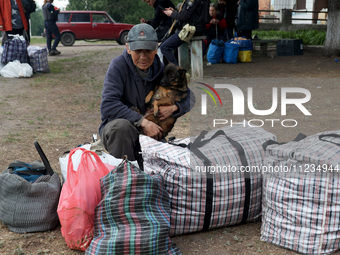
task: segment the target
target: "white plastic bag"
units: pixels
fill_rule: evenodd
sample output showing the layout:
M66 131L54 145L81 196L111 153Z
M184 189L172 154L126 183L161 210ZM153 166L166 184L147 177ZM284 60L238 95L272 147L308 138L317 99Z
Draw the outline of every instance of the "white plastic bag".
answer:
M31 77L33 74L33 70L31 66L29 64L25 63L21 63L17 60L15 60L15 61L7 63L1 70L0 72L1 76L8 78L16 78Z
M115 167L119 165L122 161L122 159L118 158L116 158L113 156L100 149L100 145L99 147L97 143L95 146L98 146L94 150L94 144L86 144L81 146L81 148L94 151L98 154L102 162L106 165L110 165ZM67 174L67 169L69 158L70 153L66 153L68 154L65 154L61 157L59 157L59 163L60 165L63 182L67 181L66 180ZM80 150L76 150L72 156L72 159L74 170L77 171L80 161L82 153L82 151ZM130 162L138 167L138 165L137 161Z

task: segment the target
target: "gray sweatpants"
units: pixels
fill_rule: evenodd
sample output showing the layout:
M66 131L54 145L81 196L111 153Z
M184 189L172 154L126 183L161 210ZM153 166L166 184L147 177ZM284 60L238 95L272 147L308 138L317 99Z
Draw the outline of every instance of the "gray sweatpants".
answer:
M137 160L142 171L143 167L140 143L139 142L139 132L136 127L131 124L131 122L125 119L117 119L112 121L111 121L105 125L101 132L101 139L104 146L107 151L112 155L117 158L121 158L125 155L127 156L129 161L133 161Z

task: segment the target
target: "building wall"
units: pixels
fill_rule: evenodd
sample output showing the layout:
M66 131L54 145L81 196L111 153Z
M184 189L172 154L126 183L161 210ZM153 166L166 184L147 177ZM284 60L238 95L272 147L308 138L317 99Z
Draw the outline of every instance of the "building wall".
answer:
M292 9L297 9L299 4L301 10L314 11L319 11L327 9L328 5L328 0L259 0L259 10L269 10ZM327 17L327 14L309 13L301 13L293 12L293 18L298 19L296 18L305 19L314 19L321 18L323 19ZM274 17L278 18L279 14L275 12L260 12L260 22L269 23L278 21L267 19L261 19L261 17L269 17L273 18ZM308 24L312 23L325 24L325 21L315 21L293 20L293 24ZM300 1L298 5L297 2L297 1ZM302 9L301 8L302 5Z
M296 0L271 0L272 4L274 10L287 9L293 9L296 2ZM306 0L308 1L310 0L308 0ZM311 0L312 1L314 0Z

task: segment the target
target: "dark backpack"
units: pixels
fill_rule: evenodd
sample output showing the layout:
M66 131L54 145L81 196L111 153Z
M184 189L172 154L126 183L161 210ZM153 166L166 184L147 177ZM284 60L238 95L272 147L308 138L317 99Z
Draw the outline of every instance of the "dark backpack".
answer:
M201 14L202 18L201 17L203 23L205 24L209 23L210 19L209 11L210 5L210 0L201 0L202 10Z
M22 0L22 2L25 12L28 14L35 12L36 8L36 5L34 1L32 0Z
M199 5L197 8L195 15L193 24L196 28L196 33L198 29L199 31L200 32L204 32L200 30L204 30L204 31L205 34L205 28L207 23L209 23L210 19L209 10L210 4L210 0L197 0L199 1Z

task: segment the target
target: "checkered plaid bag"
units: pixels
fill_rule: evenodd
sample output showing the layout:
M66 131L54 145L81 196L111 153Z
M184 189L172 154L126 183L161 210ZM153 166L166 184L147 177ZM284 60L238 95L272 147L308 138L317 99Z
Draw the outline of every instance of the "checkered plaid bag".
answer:
M101 187L102 199L96 208L95 231L94 237L90 245L86 251L86 254L176 254L182 254L177 246L171 242L169 235L170 223L170 203L169 196L165 190L163 184L163 178L159 175L150 175L143 172L129 162L126 161L101 179Z
M17 60L21 62L19 63L29 63L28 55L27 50L28 45L27 41L22 38L22 40L19 36L15 36L15 37L11 39L7 39L3 47L2 63L6 63L11 62Z
M216 131L204 132L199 137L188 138L174 141L175 145L160 142L145 136L141 136L140 140L142 148L145 171L159 173L164 177L166 189L170 195L171 203L171 236L237 224L259 219L261 214L262 182L260 168L265 154L262 144L268 140L276 140L275 136L259 127L254 128L239 126L226 127Z
M261 234L261 240L305 254L328 254L340 249L340 130L329 132L319 133L308 137L302 140L279 145L267 146L263 179L263 210Z
M28 52L30 63L30 64L32 67L34 72L49 72L48 59L48 51L46 47L32 46L28 46L27 50Z

